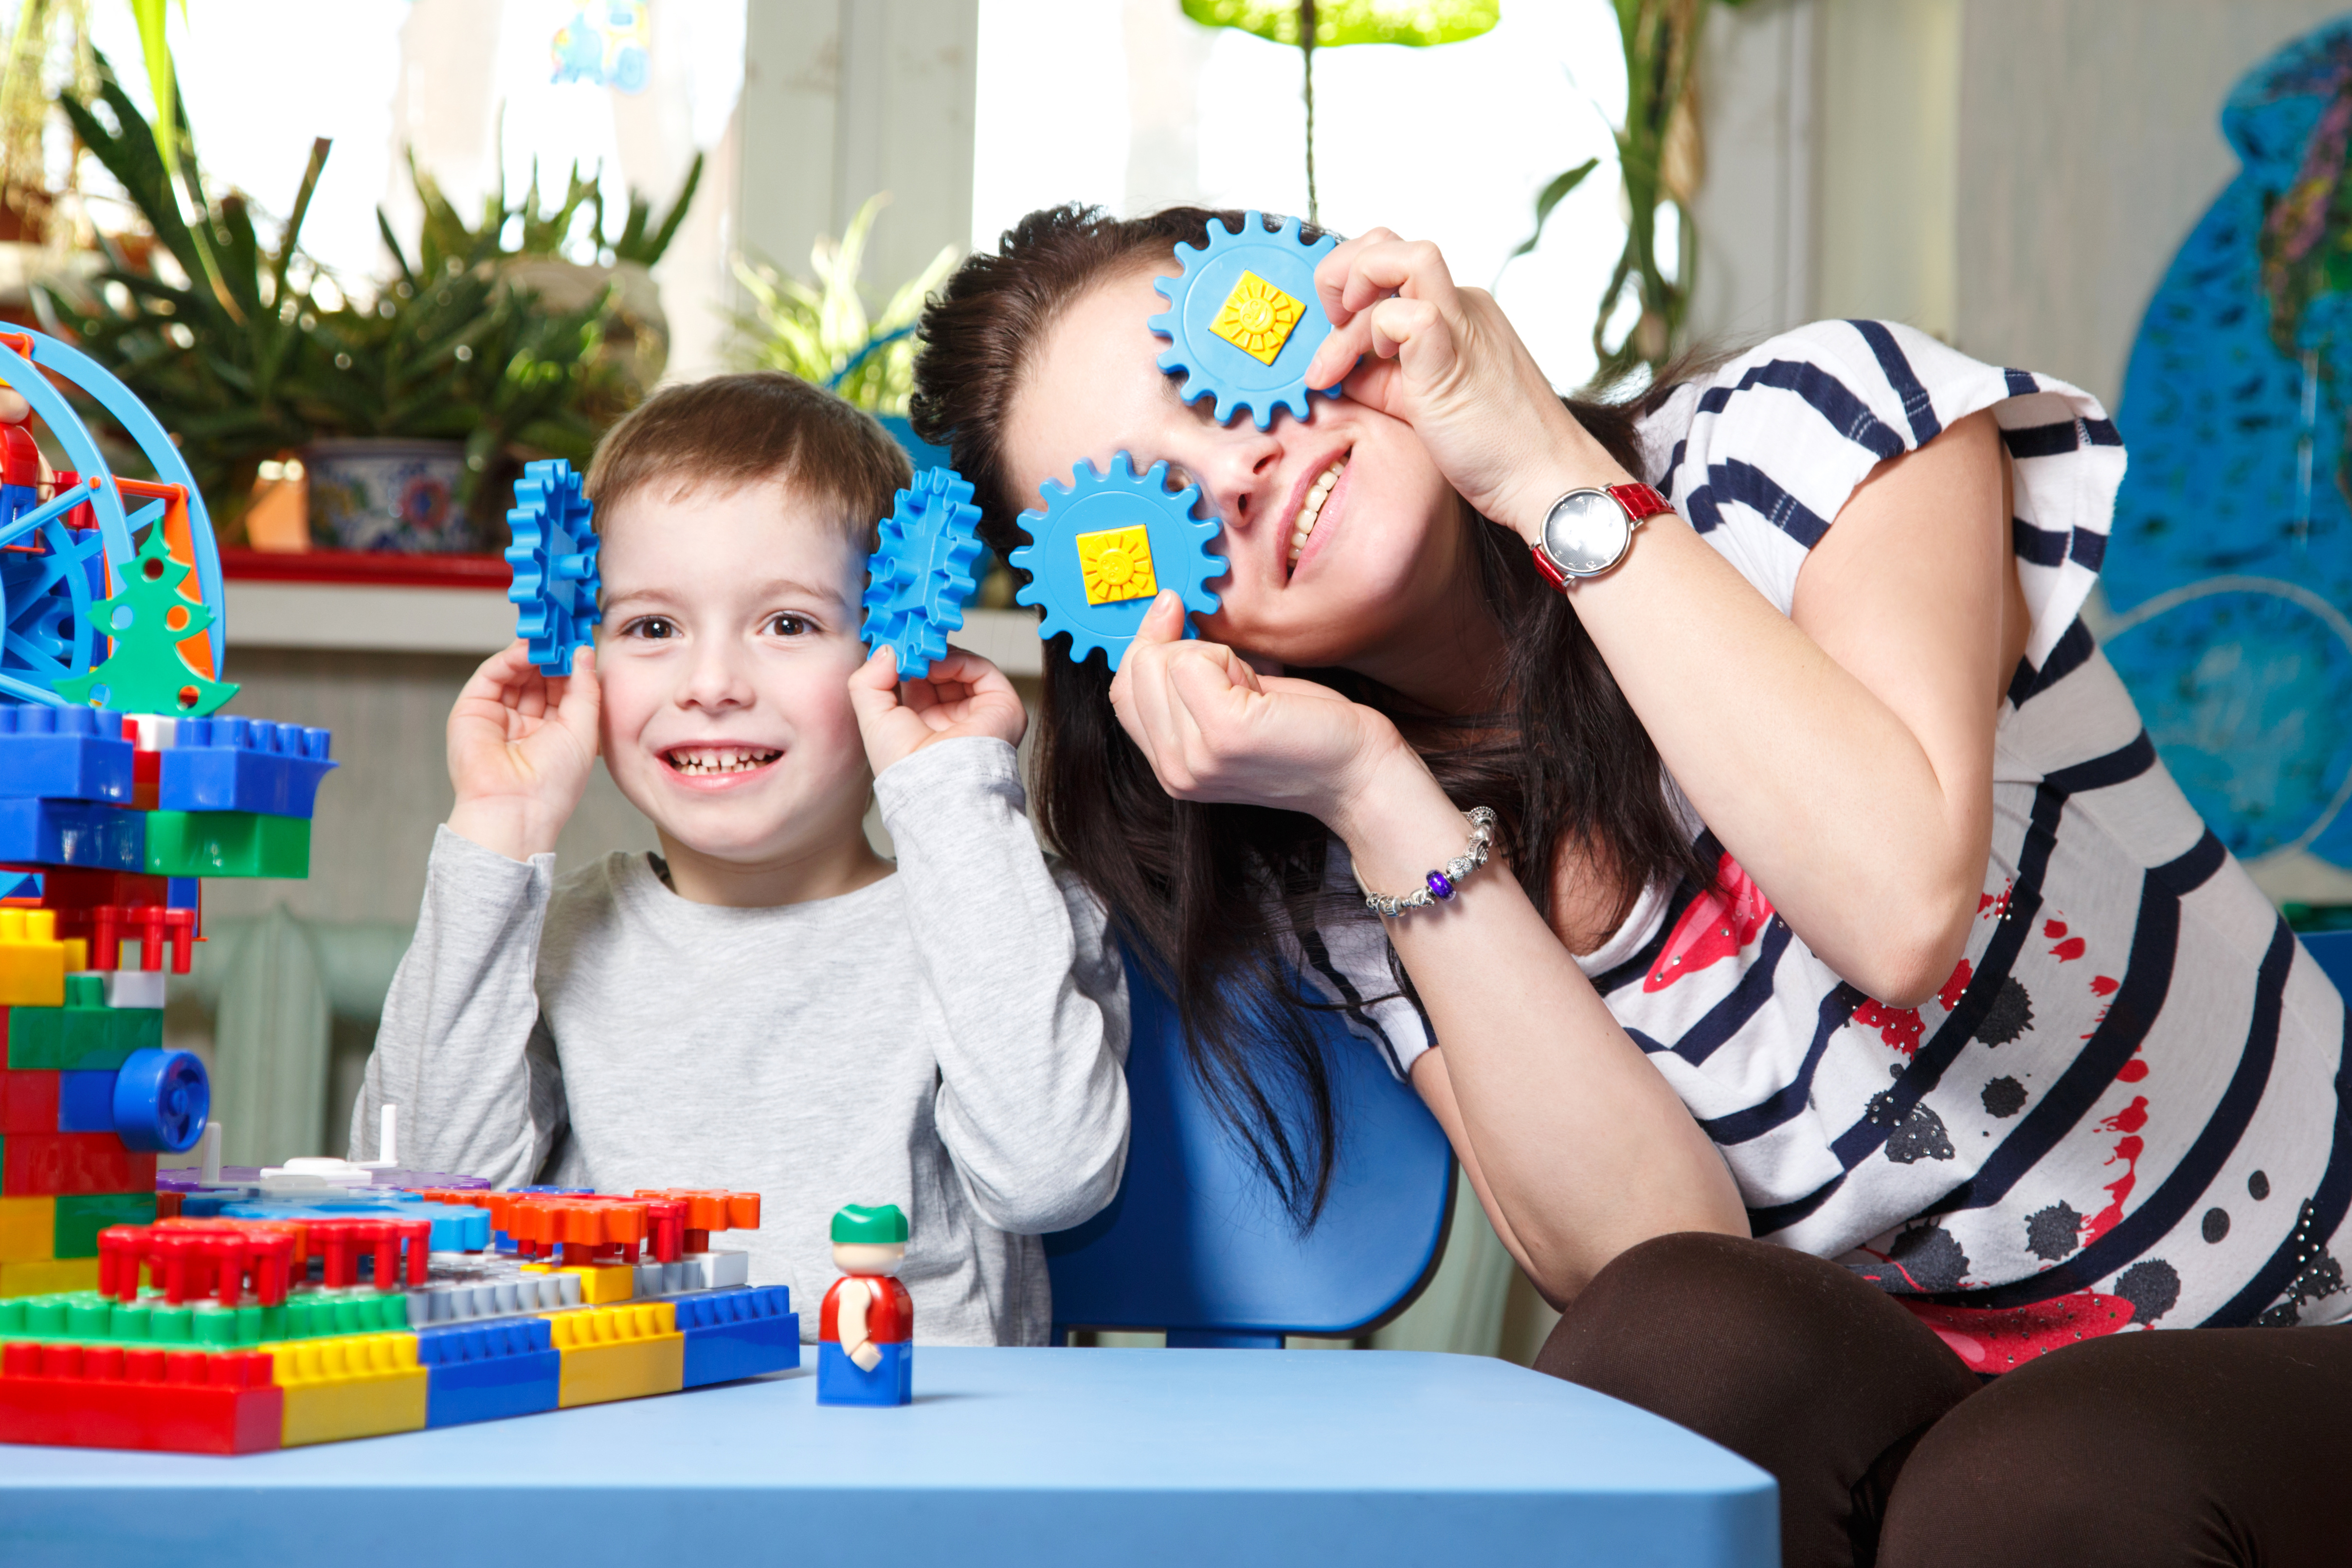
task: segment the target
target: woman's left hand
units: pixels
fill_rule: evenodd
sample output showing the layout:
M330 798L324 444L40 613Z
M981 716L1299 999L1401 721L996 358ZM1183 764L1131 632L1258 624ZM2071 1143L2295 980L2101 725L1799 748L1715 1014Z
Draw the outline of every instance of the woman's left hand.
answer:
M1456 286L1437 246L1379 227L1339 245L1316 268L1318 294L1335 328L1307 369L1308 386L1327 386L1345 373L1347 396L1412 424L1451 484L1483 515L1532 538L1551 501L1574 484L1613 484L1631 479L1569 412L1489 292Z

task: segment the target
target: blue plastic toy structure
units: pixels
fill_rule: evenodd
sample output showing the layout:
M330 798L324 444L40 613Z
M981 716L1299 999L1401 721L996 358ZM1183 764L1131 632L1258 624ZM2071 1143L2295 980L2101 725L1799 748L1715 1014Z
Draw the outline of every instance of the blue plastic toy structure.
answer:
M532 664L547 675L569 675L575 648L591 640L590 631L602 620L596 602L600 586L597 564L599 543L593 524L593 505L583 494L581 477L565 459L556 458L529 462L515 489L515 505L507 516L512 542L503 554L514 575L507 596L518 605L518 635L528 643Z
M184 1153L194 1147L203 1135L210 1106L208 1077L200 1059L186 1051L152 1048L133 1051L112 1077L110 1125L104 1130L116 1132L127 1148L146 1153Z
M1226 558L1208 552L1222 526L1216 517L1193 515L1203 497L1197 485L1169 491L1164 461L1138 476L1128 453L1119 452L1105 475L1081 458L1067 487L1050 478L1040 487L1046 509L1022 513L1019 522L1032 542L1010 551L1008 563L1032 575L1016 594L1016 602L1044 607L1038 633L1045 641L1067 632L1072 662L1082 663L1099 648L1115 672L1158 591L1178 591L1190 613L1213 614L1221 601L1206 584L1228 570ZM1195 635L1188 615L1184 634Z
M1217 422L1226 423L1238 410L1248 410L1260 430L1270 426L1276 409L1287 407L1297 419L1309 417L1305 369L1333 328L1315 293L1313 276L1317 264L1338 245L1333 235L1307 242L1295 217L1270 231L1258 213L1249 211L1238 234L1212 220L1205 246L1176 245L1181 276L1158 278L1154 287L1171 302L1169 309L1149 319L1151 330L1171 340L1156 362L1160 370L1187 377L1179 395L1186 404L1213 395Z
M869 559L862 637L869 646L888 645L894 650L901 680L926 677L932 661L945 655L947 634L963 626L963 604L977 587L971 570L981 549L976 530L982 511L971 503L974 487L949 467L929 467L916 474L909 487L898 492L892 515L880 523L878 548Z

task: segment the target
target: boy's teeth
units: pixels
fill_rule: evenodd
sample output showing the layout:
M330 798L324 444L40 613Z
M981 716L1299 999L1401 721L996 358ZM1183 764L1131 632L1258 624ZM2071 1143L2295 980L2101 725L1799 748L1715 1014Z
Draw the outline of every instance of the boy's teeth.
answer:
M1318 519L1322 507L1350 456L1350 453L1342 455L1315 482L1303 500L1294 521L1294 531L1288 544L1287 565L1295 567Z
M702 776L751 770L775 759L781 754L778 750L739 747L674 748L668 755L670 765L682 774Z

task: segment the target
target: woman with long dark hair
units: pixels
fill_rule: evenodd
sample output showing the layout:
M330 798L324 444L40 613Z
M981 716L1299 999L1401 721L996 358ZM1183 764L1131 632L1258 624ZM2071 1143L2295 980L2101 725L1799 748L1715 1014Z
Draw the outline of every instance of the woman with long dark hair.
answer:
M1124 451L1199 485L1223 524L1221 606L1184 639L1181 603L1164 594L1116 673L1049 644L1037 783L1042 822L1178 1001L1196 1070L1306 1223L1321 1201L1339 1124L1301 1017L1338 1007L1439 1117L1497 1234L1563 1319L1538 1364L1715 1436L1780 1478L1788 1563L2316 1561L2340 1539L2352 1335L2143 1332L2332 1322L2352 1308L2332 1250L2352 1184L2342 1104L2346 1012L2334 988L2170 781L2084 622L2125 456L2095 402L2049 378L1979 364L1900 326L1827 322L1661 382L1632 403L1559 399L1490 297L1454 285L1437 249L1378 230L1338 246L1316 274L1334 329L1310 370L1311 417L1221 425L1156 369L1154 282L1216 214L1182 208L1129 222L1069 207L1033 214L956 274L925 318L914 419L977 486L992 543L1009 550L1042 483ZM1284 1091L1319 1109L1297 1137L1272 1112Z

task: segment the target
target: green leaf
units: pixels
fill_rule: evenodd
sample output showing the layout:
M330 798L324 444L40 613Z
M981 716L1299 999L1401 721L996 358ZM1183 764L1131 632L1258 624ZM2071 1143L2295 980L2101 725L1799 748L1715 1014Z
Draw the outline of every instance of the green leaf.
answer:
M1537 247L1549 217L1560 200L1575 188L1598 167L1600 161L1596 156L1556 176L1538 195L1535 206L1535 227L1530 235L1510 253L1507 261L1529 253Z
M1485 34L1497 25L1500 0L1317 0L1314 45L1318 48L1360 44L1391 44L1425 47L1460 41ZM1182 0L1182 14L1198 24L1237 29L1281 45L1295 47L1300 45L1299 7L1295 0Z

